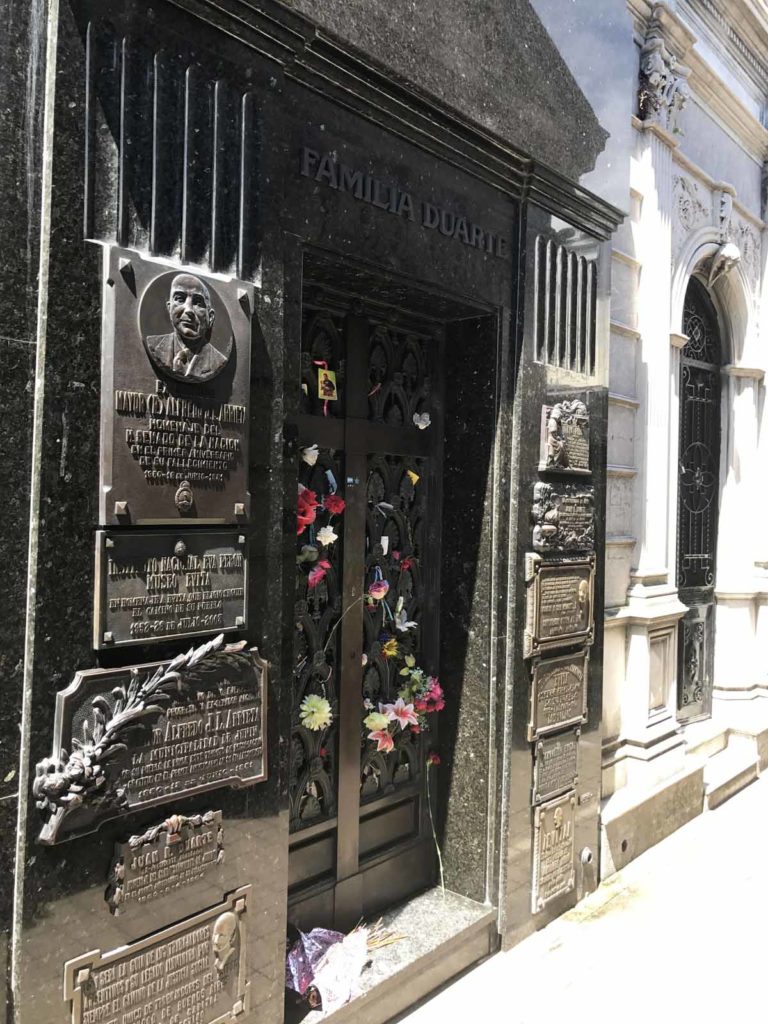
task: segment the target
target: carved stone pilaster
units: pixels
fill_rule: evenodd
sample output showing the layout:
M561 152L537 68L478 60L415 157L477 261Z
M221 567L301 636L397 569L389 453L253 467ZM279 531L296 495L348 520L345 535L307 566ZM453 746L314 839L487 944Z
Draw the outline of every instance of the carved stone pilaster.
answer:
M681 115L687 103L690 92L688 81L690 69L675 56L667 45L661 20L655 10L649 23L644 43L641 50L639 96L639 117L647 123L656 124L672 134L684 134L681 124Z

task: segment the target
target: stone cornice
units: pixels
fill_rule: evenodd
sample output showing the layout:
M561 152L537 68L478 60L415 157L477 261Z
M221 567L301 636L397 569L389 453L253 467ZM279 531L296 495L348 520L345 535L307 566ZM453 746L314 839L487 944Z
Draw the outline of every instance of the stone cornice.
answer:
M680 18L664 3L653 4L645 0L628 0L628 6L640 33L645 32L652 17L661 26L667 46L690 70L688 81L691 91L701 104L749 154L761 163L768 158L768 131L734 94L695 49L696 37ZM681 139L684 146L684 135Z
M259 0L258 7L248 0L169 0L172 4L277 63L287 79L291 79L412 144L518 200L530 200L599 239L607 239L624 218L624 213L563 175L537 161L496 134L474 123L460 112L402 78L389 69L276 0Z

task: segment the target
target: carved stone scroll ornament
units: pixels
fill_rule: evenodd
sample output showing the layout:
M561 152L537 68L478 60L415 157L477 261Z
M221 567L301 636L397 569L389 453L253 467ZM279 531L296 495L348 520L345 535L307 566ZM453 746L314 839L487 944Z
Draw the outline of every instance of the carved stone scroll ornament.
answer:
M727 242L719 247L719 248L712 258L708 278L708 287L711 289L718 280L728 275L739 263L741 259L741 254L737 245L732 242Z
M58 695L53 754L37 764L32 788L36 804L46 820L39 838L42 843L58 842L65 833L93 831L99 822L127 810L152 805L217 785L216 776L203 773L205 754L214 742L226 750L227 733L218 726L223 713L213 710L206 717L200 712L217 688L241 677L249 684L260 669L262 694L267 666L245 642L225 646L221 635L174 658L171 662L114 671L122 677L122 684L89 697L78 697L84 685L81 672L69 688ZM166 751L167 745L182 737L189 746L189 736L184 730L187 715L196 716L188 732L204 738L205 748L186 774L183 788L169 776L164 785L148 794L135 788L147 784L136 781L146 761L153 762L152 749ZM239 726L247 720L263 716L263 701L257 691L245 711L229 712ZM262 765L261 726L257 722L258 760ZM85 675L109 675L111 670L96 670ZM132 756L141 762L137 768L131 764ZM223 765L223 771L232 774L230 765Z
M679 117L687 104L690 92L687 80L691 70L679 61L668 48L664 39L662 27L656 19L652 19L641 51L640 68L639 108L641 119L648 123L654 123L675 134L684 134Z

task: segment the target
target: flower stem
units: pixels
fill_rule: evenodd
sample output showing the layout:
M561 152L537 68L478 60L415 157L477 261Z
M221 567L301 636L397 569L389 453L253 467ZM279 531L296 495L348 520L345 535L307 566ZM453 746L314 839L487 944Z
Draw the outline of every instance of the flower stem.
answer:
M445 898L445 887L443 863L439 843L437 838L431 802L430 783L430 769L432 765L428 763L427 768L426 785L428 809L432 833L438 859L442 894Z
M365 595L362 595L348 606L334 625L329 634L325 645L322 652L325 653L337 628L340 624L348 612L357 604L362 602Z

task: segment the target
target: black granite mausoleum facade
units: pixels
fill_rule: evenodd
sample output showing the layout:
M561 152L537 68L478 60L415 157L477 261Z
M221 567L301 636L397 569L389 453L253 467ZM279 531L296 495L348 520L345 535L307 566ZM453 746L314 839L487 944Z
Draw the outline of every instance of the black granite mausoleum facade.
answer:
M0 198L6 326L3 332L4 617L0 673L0 971L7 969L7 1018L21 1023L283 1021L285 936L289 925L351 927L398 904L424 900L430 941L414 926L395 986L382 979L354 1020L382 1021L454 973L559 914L597 884L607 387L605 376L606 243L622 214L576 183L604 147L606 134L532 8L515 2L498 31L474 23L473 4L457 5L447 28L419 13L424 55L399 45L396 11L367 19L338 5L195 1L11 3L2 74L13 100L0 119L7 161ZM393 752L375 750L361 722L380 701L395 700L406 653L441 683L446 705L425 733L397 731ZM505 95L527 91L533 63L550 71L533 119L509 108ZM443 54L462 23L468 48L454 60L466 83L460 92ZM439 879L429 812L433 812L450 897L429 902ZM315 729L301 710L307 696L326 702L330 719ZM297 485L318 498L297 528ZM484 81L470 47L488 45Z

